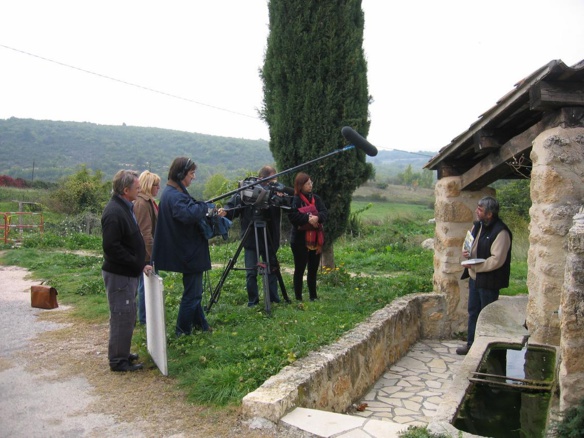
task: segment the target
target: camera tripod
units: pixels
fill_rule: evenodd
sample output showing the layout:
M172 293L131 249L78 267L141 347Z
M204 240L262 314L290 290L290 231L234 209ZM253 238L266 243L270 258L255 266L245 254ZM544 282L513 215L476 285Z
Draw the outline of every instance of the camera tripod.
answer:
M223 285L228 275L231 270L247 270L256 269L258 274L262 280L265 311L269 316L271 313L271 302L269 286L269 275L271 272L276 275L278 283L282 292L282 296L287 303L291 302L288 296L275 253L272 258L268 249L273 248L270 235L267 231L267 221L254 219L248 226L242 238L234 255L230 258L224 271L220 279L212 293L208 304L205 309L208 313L214 303L218 302ZM257 265L251 268L236 268L235 265L247 239L253 229L254 233ZM260 259L261 254L258 235L260 228L262 233L265 259Z

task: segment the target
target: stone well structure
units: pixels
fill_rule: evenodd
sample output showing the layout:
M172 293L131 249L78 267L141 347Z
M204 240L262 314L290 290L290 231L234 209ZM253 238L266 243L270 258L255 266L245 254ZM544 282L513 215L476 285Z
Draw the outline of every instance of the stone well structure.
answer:
M584 276L584 214L579 212L584 202L584 127L559 127L544 131L533 140L531 153L532 167L530 187L532 205L530 212L528 267L528 301L526 315L526 323L532 343L561 346L560 390L563 408L576 403L584 396ZM458 175L439 179L436 185L434 280L434 291L445 295L451 333L466 330L468 294L468 282L459 280L463 270L460 264L462 243L467 230L471 227L477 201L483 196L496 194L494 190L487 187L476 191L462 190L463 178Z
M553 60L518 82L513 90L504 96L463 133L457 137L426 164L425 168L437 171L434 291L445 296L451 333L464 330L467 316L468 284L459 280L463 270L460 265L461 247L466 231L471 227L476 201L484 195L497 195L489 186L499 179L530 179L530 213L527 287L528 291L525 320L530 343L560 346L559 369L560 409L564 410L580 402L584 396L584 303L584 222L582 207L584 200L584 60L570 67L559 60Z

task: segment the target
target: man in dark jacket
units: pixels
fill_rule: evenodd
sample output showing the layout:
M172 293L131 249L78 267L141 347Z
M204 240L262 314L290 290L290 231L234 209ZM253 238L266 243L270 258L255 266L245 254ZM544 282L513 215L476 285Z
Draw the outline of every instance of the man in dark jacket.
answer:
M469 278L468 325L467 345L457 349L456 353L460 355L467 354L474 340L478 316L484 307L498 299L500 290L509 286L512 240L512 234L508 227L499 217L499 203L493 197L484 197L479 201L476 211L478 221L474 223L471 233L473 239L470 249L463 247L463 256L470 260L461 262L465 269L461 279Z
M101 221L103 237L104 262L102 266L102 275L104 280L110 311L108 357L111 371L135 371L143 368L142 363L133 363L138 359L137 355L130 352L132 336L136 320L136 304L135 300L139 277L144 272L149 274L152 268L145 263L145 244L133 213L133 202L136 198L140 190L137 172L121 170L113 177L113 194L102 215Z
M258 207L254 205L245 205L242 201L241 192L234 195L227 203L225 209L228 218L232 220L236 217L240 217L241 225L241 237L242 239L250 226L251 228L242 244L244 248L244 260L246 271L246 288L248 296L248 306L253 307L259 303L259 298L257 278L258 253L264 262L268 261L272 272L268 273L268 279L271 302L280 302L278 291L278 282L276 270L279 269L276 255L279 248L280 239L281 211L278 206L270 205ZM270 166L263 166L258 173L258 179L264 179L276 174L276 170ZM266 243L264 239L264 227L255 228L256 224L265 223L265 229L268 240L267 244L268 252L266 259ZM258 244L256 247L256 231ZM224 209L219 209L220 215ZM268 182L276 182L275 179ZM267 182L262 185L266 186Z

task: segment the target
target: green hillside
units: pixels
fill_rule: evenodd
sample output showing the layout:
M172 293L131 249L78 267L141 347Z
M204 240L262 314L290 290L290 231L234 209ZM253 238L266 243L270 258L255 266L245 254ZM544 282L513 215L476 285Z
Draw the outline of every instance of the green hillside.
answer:
M149 169L165 178L170 164L176 156L191 156L198 165L198 178L204 181L210 174L221 173L229 178L243 177L248 170L254 170L267 163L274 163L266 141L229 138L155 128L98 125L90 123L45 121L12 118L0 120L0 149L2 156L0 163L0 174L27 180L57 181L62 176L70 175L82 164L93 170L101 170L109 180L121 167L139 171Z
M59 178L73 174L84 163L88 169L102 171L105 179L110 179L121 167L140 171L148 169L166 179L168 168L173 159L178 156L192 157L198 165L197 184L204 183L209 176L219 173L232 180L245 177L247 172L258 170L262 165L274 163L267 141L230 138L156 128L101 125L85 122L70 122L11 118L0 120L0 175L37 181L56 182ZM410 164L415 172L420 170L433 154L380 150L376 157L366 157L375 167L376 181L385 181L403 171Z

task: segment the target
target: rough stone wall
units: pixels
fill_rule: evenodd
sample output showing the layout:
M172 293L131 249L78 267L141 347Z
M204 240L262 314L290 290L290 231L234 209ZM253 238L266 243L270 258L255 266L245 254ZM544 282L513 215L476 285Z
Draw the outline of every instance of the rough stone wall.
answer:
M584 142L584 128L566 128L558 127L543 132L533 142L531 157L533 164L530 187L532 203L530 211L530 246L528 254L528 276L527 283L529 294L526 322L533 342L545 344L559 345L560 335L560 322L558 316L567 250L567 236L574 216L582 203L584 195L584 162L583 158Z
M560 388L560 407L562 411L578 404L584 393L584 359L582 355L584 348L584 294L584 209L580 209L579 213L574 218L573 225L569 232L568 239L568 253L566 259L564 281L561 299L560 314L561 339L560 344L561 363L559 372Z
M474 214L478 201L485 196L494 196L495 192L492 188L486 188L480 191L461 191L461 177L444 177L437 182L435 188L435 213L436 227L434 241L434 264L433 291L446 295L447 315L446 323L450 325L449 329L451 333L466 331L468 315L467 309L468 299L468 280L460 280L464 268L459 264L462 260L462 246L467 231L471 229L473 220L477 219Z
M420 339L444 338L450 335L444 330L445 314L444 296L436 294L415 294L396 300L384 308L374 313L369 319L341 337L339 341L314 352L286 367L278 374L268 379L261 387L245 396L242 401L243 414L249 417L260 417L276 422L295 406L337 412L344 412L370 388L388 368L406 354L412 345Z

